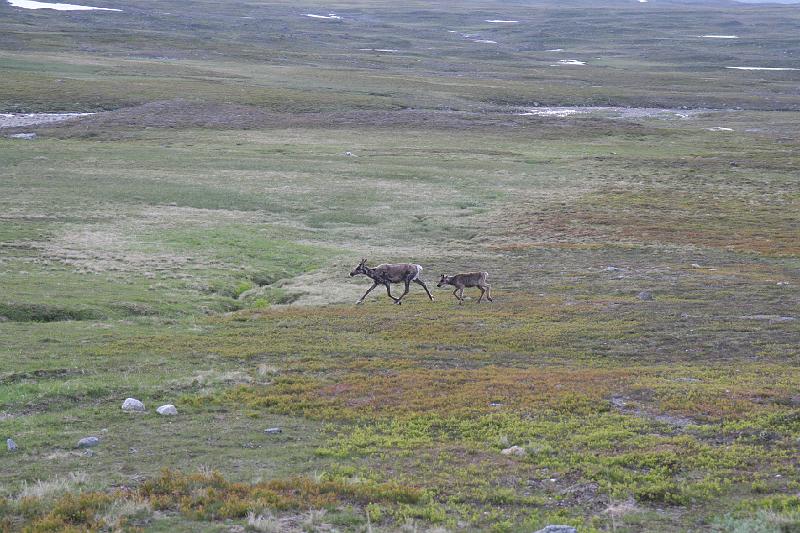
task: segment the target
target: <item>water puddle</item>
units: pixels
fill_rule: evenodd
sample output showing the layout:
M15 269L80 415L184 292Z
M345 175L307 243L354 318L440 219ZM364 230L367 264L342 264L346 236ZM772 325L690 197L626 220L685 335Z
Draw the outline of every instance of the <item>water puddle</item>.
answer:
M10 114L0 113L0 128L10 128L52 123L92 115L92 113L40 113L20 114L16 113Z
M745 70L760 71L800 71L800 68L784 67L757 67L743 66L741 67L724 67L727 69Z
M333 13L329 13L326 17L326 15L308 14L303 14L303 16L318 19L336 20L340 20L343 18Z
M543 107L528 108L525 112L516 114L522 116L556 117L560 118L577 115L597 116L605 118L618 119L638 119L645 118L668 119L686 119L702 113L708 113L710 110L689 110L662 108L636 108L595 106L591 107Z
M94 10L120 12L123 10L118 9L106 8L60 3L51 3L28 0L8 0L8 2L11 6L16 7L35 10L42 9L51 9L61 11L81 11Z

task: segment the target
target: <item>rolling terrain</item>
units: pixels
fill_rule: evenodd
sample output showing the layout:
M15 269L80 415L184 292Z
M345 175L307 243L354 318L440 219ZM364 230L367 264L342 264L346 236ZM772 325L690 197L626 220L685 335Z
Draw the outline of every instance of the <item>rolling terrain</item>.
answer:
M122 11L28 10L0 3L0 437L13 439L17 450L0 452L0 531L535 531L549 524L569 524L583 531L796 531L800 526L800 75L800 11L795 5L673 2L337 2L329 4L104 0L89 4ZM370 263L419 262L436 302L418 287L397 307L379 289L355 307L370 281L347 275L363 256ZM475 288L463 306L436 284L440 273L487 270L496 301L478 304ZM56 122L35 123L39 113L90 113ZM129 396L145 402L146 413L123 413L121 405ZM177 417L155 414L161 404L175 404ZM98 436L99 446L78 449L79 439Z

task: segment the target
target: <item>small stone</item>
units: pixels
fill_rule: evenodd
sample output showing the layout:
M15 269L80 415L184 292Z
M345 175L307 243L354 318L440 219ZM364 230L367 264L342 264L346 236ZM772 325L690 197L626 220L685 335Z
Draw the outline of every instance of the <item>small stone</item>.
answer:
M637 298L644 301L650 301L654 299L654 297L652 293L648 291L643 291L638 293Z
M282 433L282 429L278 427L272 427L274 428L269 428L265 430L265 433L268 434L278 434Z
M78 441L77 446L79 448L89 448L94 447L100 444L100 439L97 437L92 436L83 438Z
M144 412L145 408L144 404L140 401L136 399L132 398L127 398L122 405L122 410L130 412Z
M501 451L503 455L523 456L526 454L525 449L519 446L512 446Z
M17 446L13 439L9 438L7 440L7 447L9 452L13 452L17 450Z
M168 416L173 416L179 414L175 406L171 404L167 404L159 407L156 410L158 414Z
M575 527L564 525L549 525L544 528L539 530L534 533L577 533L577 529Z
M19 133L17 134L13 134L8 136L8 137L13 139L32 140L36 139L37 135L36 133Z

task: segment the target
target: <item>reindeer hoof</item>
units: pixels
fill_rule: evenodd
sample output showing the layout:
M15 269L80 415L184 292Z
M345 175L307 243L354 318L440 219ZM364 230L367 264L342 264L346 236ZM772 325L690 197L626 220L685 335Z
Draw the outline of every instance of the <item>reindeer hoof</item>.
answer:
M359 305L363 303L363 300L360 300L356 301L355 305Z

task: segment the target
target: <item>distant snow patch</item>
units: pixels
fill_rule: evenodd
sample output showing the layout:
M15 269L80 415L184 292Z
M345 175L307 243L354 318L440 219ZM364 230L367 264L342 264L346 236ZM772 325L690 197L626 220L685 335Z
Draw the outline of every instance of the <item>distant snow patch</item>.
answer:
M709 128L705 128L709 131L718 132L723 132L734 131L734 129L726 127L711 127Z
M489 19L491 20L486 20L486 22L491 23L501 23L514 24L520 22L516 20L509 20Z
M559 59L558 64L553 64L549 66L585 66L587 62L578 60L570 59L566 59L564 60L560 60Z
M473 42L477 43L496 44L497 44L497 42L492 40L480 39L476 39L478 40L473 40Z
M329 13L326 17L326 15L308 14L303 14L303 16L319 19L336 20L340 20L343 18L333 13Z
M695 115L709 111L700 109L690 110L684 110L665 108L640 108L595 106L557 107L551 107L542 106L527 109L516 115L523 116L562 117L589 114L614 119L642 119L646 118L663 119L687 119Z
M702 35L698 37L704 38L725 39L738 39L739 37L735 35Z
M34 10L43 9L51 9L61 11L82 11L95 10L121 12L122 10L118 9L106 8L60 3L51 3L28 0L8 0L8 2L11 6Z
M400 51L396 49L385 49L365 48L360 48L359 51L365 51L380 52L395 53Z
M63 121L69 119L88 116L93 113L40 113L18 114L12 114L0 113L0 128L20 127L41 124Z
M520 113L519 116L536 116L559 117L565 117L576 114L588 112L571 108L543 108L541 109L534 109L524 113Z
M562 52L565 50L561 48L557 48L559 49L553 49L545 50L548 52Z
M745 70L762 71L800 71L800 68L784 67L756 67L744 66L742 67L724 67L727 69Z

